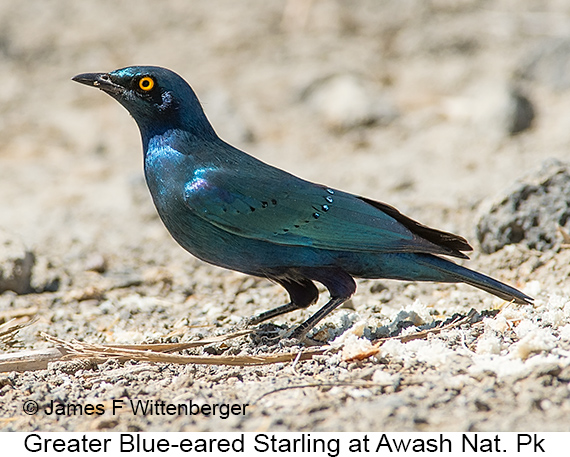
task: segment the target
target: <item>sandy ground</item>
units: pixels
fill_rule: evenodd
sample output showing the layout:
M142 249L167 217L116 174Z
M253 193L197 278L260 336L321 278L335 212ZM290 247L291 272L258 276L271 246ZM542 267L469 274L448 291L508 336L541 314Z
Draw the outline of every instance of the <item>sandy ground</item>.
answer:
M316 328L318 338L343 347L306 361L251 367L105 362L94 367L54 365L47 370L0 374L0 430L194 431L198 430L407 431L570 430L570 251L559 242L540 252L521 242L486 255L476 241L476 224L485 204L550 158L570 161L570 5L564 1L331 1L168 1L78 2L67 0L13 2L2 0L0 4L0 202L0 224L5 242L35 254L31 294L0 294L0 312L36 307L36 321L1 348L5 353L52 347L38 333L93 343L125 343L186 341L232 332L243 318L283 303L287 297L279 286L200 263L175 244L157 218L142 177L140 142L137 128L124 109L106 95L69 81L75 74L141 64L165 66L178 72L194 87L220 137L267 162L309 179L389 203L425 224L464 235L475 247L468 265L514 285L537 298L534 306L507 305L486 293L464 286L362 280L352 301ZM464 317L471 310L496 310L486 317L419 340L385 342L377 355L355 363L346 360L369 347L378 337L425 328L456 314ZM243 415L137 415L127 408L129 401L249 405ZM207 355L266 354L276 350L243 338L189 352ZM47 414L51 404L102 405L105 414ZM529 128L512 135L521 106L530 101L535 116ZM288 328L315 311L316 307L275 320ZM22 413L25 400L35 400L41 409L35 416ZM121 413L111 414L113 400L126 402Z

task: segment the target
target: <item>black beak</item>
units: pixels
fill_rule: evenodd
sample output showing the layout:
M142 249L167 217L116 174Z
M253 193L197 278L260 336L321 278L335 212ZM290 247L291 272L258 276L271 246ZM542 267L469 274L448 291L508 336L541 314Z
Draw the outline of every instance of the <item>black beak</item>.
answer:
M113 82L109 74L105 73L84 73L73 77L72 80L86 85L96 87L111 95L117 95L123 93L126 89L122 86Z

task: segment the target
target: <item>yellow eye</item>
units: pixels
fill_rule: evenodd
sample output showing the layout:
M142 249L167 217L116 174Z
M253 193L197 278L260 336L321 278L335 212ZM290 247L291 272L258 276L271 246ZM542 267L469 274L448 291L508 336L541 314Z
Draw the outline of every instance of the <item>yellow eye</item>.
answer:
M148 76L144 76L146 77L141 78L139 82L139 88L143 91L147 92L153 89L153 88L155 84L154 80L150 77Z

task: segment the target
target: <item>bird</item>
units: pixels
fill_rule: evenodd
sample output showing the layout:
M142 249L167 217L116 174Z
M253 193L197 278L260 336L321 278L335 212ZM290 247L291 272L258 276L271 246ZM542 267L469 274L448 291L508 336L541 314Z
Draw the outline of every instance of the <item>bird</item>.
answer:
M196 94L183 78L171 70L155 66L130 66L105 73L84 73L71 78L76 82L98 88L118 101L136 121L141 134L145 178L159 216L172 237L187 251L207 263L257 277L266 278L282 286L290 296L287 303L251 317L247 324L255 325L292 311L306 308L316 303L320 293L314 283L320 283L328 290L329 299L321 308L287 334L287 338L302 341L319 322L356 292L356 278L465 283L507 300L520 304L531 304L533 299L520 291L488 276L462 266L447 258L469 259L464 253L473 250L465 238L421 224L385 203L305 180L268 164L227 143L218 136L208 119Z

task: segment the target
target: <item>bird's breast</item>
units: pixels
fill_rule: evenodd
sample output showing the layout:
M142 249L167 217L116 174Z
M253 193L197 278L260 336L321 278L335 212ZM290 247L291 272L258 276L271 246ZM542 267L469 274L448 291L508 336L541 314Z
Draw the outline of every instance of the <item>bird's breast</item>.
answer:
M211 225L197 215L196 211L191 211L186 202L186 195L190 192L198 192L207 186L206 175L209 169L196 167L192 157L181 153L169 145L161 144L157 147L150 147L146 150L144 163L146 180L156 208L161 219L173 238L184 248L201 259L220 265L221 261L215 258L210 246L221 244L213 242L216 232Z
M146 153L144 166L146 180L155 204L159 212L167 207L171 206L176 201L183 198L183 191L187 173L185 171L188 167L186 156L172 148L167 146L157 148L149 148Z

